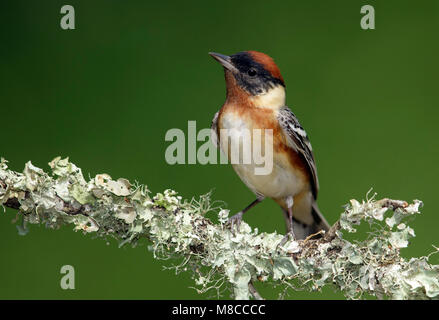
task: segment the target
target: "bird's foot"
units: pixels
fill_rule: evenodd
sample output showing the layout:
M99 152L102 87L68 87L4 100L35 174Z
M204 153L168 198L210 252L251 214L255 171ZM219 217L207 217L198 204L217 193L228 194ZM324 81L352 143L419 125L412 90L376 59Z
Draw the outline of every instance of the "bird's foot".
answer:
M240 228L241 220L242 222L243 212L241 211L229 218L226 224L228 226L229 226L233 234L234 235L235 235L235 231L239 232Z
M293 230L289 230L291 231L288 231L282 239L277 246L277 248L278 250L280 246L281 247L291 238L292 240L296 240L296 238Z

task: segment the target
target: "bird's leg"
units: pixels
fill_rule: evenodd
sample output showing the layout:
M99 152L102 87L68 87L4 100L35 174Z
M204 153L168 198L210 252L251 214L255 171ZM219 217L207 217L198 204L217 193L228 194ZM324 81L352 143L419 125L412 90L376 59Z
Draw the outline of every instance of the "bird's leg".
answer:
M264 199L262 198L258 198L251 203L245 208L233 216L229 218L228 222L227 220L227 226L228 224L233 232L234 230L235 225L237 230L239 233L240 224L242 220L243 214L253 207L257 204L261 202Z
M282 246L288 241L290 237L295 240L296 239L293 228L293 215L292 208L294 203L293 198L292 196L288 196L286 200L287 209L288 213L287 232L286 234L278 245L278 247Z

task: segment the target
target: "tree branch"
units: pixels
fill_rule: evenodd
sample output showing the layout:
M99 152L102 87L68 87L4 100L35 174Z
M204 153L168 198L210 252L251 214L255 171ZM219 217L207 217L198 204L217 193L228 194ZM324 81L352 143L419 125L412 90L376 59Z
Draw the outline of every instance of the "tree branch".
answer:
M177 259L179 263L172 266L177 272L188 271L193 273L197 291L217 290L218 294L225 288L232 288L235 299L261 298L253 286L253 282L262 281L282 286L286 290L294 285L317 291L325 285L331 285L342 291L347 298L361 298L363 294L371 294L379 298L402 299L439 299L439 266L428 264L428 257L404 259L400 256L400 249L408 246L408 239L414 236L414 232L404 221L418 213L423 203L415 199L412 204L402 201L387 199L376 201L372 198L362 202L351 200L339 220L323 237L288 242L282 247L276 248L284 236L276 233L260 233L243 222L239 233L233 234L225 225L229 211L213 207L207 194L198 200L184 201L172 189L151 197L145 186L130 183L127 179L113 180L109 175L100 174L89 181L85 180L81 170L68 160L58 157L49 163L52 170L51 176L28 162L22 174L8 169L6 160L0 159L0 204L19 211L23 219L23 225L17 228L21 234L27 233L26 224L44 223L49 229L72 223L75 230L92 233L104 238L113 237L119 241L120 245L129 244L136 245L140 239L146 238L151 243L150 247L156 259ZM356 232L355 228L362 220L369 223L371 230L366 240L351 242L343 239L342 232ZM217 212L219 222L215 224L204 215L210 212Z

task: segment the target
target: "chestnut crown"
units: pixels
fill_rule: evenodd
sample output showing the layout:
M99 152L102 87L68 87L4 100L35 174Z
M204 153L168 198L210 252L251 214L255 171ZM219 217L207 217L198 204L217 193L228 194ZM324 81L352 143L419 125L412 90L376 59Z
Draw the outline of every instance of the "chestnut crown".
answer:
M231 72L236 80L237 85L239 86L251 95L256 96L266 93L271 89L280 85L284 87L286 86L278 68L271 57L263 53L255 51L244 51L228 56L211 52L210 55L224 66L225 72Z

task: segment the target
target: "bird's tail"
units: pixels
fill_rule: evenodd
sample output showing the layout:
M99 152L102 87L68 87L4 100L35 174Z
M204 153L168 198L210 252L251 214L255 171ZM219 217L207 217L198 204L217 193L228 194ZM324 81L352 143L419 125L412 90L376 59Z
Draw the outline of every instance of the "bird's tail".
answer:
M330 226L320 211L316 202L314 201L312 206L311 213L314 221L310 224L306 224L298 220L293 217L293 227L294 233L297 239L304 239L310 235L315 234L322 230L327 231L329 230ZM287 225L287 232L288 230L288 224L289 226L288 217L288 210L283 209L285 218ZM318 238L322 236L320 235L315 237Z
M330 228L330 226L318 207L317 203L314 201L312 206L312 210L311 213L313 217L313 223L311 226L312 231L310 234L316 233L320 231L321 230L328 231Z

